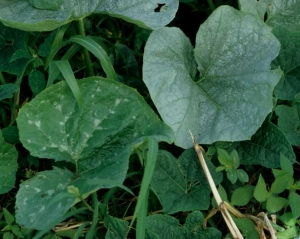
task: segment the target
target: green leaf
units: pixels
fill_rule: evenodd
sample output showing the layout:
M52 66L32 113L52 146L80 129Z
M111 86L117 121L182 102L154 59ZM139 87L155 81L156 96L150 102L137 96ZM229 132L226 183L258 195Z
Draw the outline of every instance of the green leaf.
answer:
M200 210L207 210L210 203L210 188L203 172L196 154L193 148L187 150L180 156L178 160L166 151L160 151L157 160L151 183L152 188L162 203L164 213L169 213L169 214L181 211ZM207 162L208 166L215 180L216 185L220 183L222 179L220 173L215 172L215 167L208 160Z
M274 213L280 211L283 207L287 205L288 203L287 199L280 197L278 197L272 194L268 197L266 206L268 213Z
M150 184L154 171L156 163L158 152L158 143L156 139L149 137L151 138L148 138L149 143L149 147L148 149L146 162L144 170L144 173L142 181L136 206L134 211L133 218L130 224L130 228L131 228L134 222L136 217L138 216L137 220L136 233L136 237L139 238L144 238L145 234L145 217L147 216L148 212L148 208L149 188Z
M54 62L57 67L61 72L69 86L78 104L80 110L82 110L82 96L80 90L78 86L77 80L75 78L73 71L69 62L70 61L65 60L62 60L58 61L54 61Z
M279 194L280 193L287 189L289 185L291 180L293 179L292 176L288 173L286 173L282 175L278 177L277 176L271 186L271 193Z
M260 175L256 186L254 190L254 194L253 194L255 198L258 202L262 202L266 201L268 196L269 196L269 192L267 191L265 182L262 176L263 175Z
M48 224L64 214L76 200L72 198L72 202L68 203L61 212L59 210L51 216L47 215L47 210L53 210L52 204L61 199L70 198L67 188L71 186L77 188L83 199L100 188L109 188L122 185L128 168L128 163L132 148L143 142L145 138L150 136L159 141L172 142L173 135L171 129L161 122L157 116L138 93L134 90L117 82L99 77L93 77L78 81L78 86L83 95L82 110L80 110L67 83L62 81L46 89L20 110L17 121L20 132L20 139L23 144L30 152L32 156L54 159L56 161L66 161L73 163L79 176L70 183L64 186L64 191L51 200L51 205L38 196L38 191L34 189L31 193L36 205L44 205L45 210L37 217L28 219L30 207L24 207L21 201L28 197L26 189L22 186L17 195L19 207L17 212L21 222L32 228L42 228L48 225L42 218L47 216ZM47 184L47 179L43 180L35 177L30 182L34 183ZM39 184L33 187L41 188ZM39 208L32 211L39 211Z
M280 156L282 152L293 164L295 161L295 156L292 148L290 144L281 131L273 124L266 121L262 126L249 141L240 142L238 149L242 164L249 165L258 164L268 168L280 168Z
M292 145L300 145L300 104L296 103L293 107L291 107L284 105L278 105L275 109L275 111L278 117L278 126Z
M108 56L104 49L95 41L89 37L85 36L83 36L77 35L79 36L74 36L69 39L69 41L79 44L84 47L97 57L100 61L102 67L107 76L107 78L114 80L117 80L117 78L116 74L109 57Z
M22 183L16 197L16 221L21 227L34 228L40 230L44 229L46 227L59 217L63 216L76 201L76 197L72 194L68 192L67 187L75 175L66 169L53 168L53 170L40 172L34 177Z
M294 219L298 219L300 216L300 206L299 208L300 202L300 198L299 193L298 195L295 191L291 191L289 194L289 198L288 198L291 209L293 216Z
M15 238L13 234L9 232L7 232L3 234L3 239L14 239Z
M14 216L5 208L3 208L3 213L5 220L6 224L10 226L14 224L13 223L15 222Z
M16 174L18 167L17 161L18 157L18 153L15 147L15 146L12 145L5 142L1 131L0 132L0 194L2 194L6 193L11 190L14 186L16 177Z
M5 39L6 43L4 48L0 50L0 70L1 72L5 72L16 75L22 74L21 73L26 65L33 59L23 58L19 58L11 62L11 60L16 52L20 51L22 52L27 51L26 40L25 40L28 35L28 33L18 30L10 28L4 26L0 23L0 37L3 37ZM1 6L3 1L8 2L4 0L0 1L0 12L2 11L2 10ZM0 14L0 22L2 17L1 12Z
M189 214L184 225L180 225L178 220L173 217L166 215L151 215L146 218L146 227L147 231L146 236L147 239L198 239L221 239L221 232L214 228L208 228L204 229L203 226L204 218L201 212L195 211Z
M256 230L256 226L253 221L252 221L248 218L234 218L234 221L239 229L242 231L243 236L248 239L258 239L260 238L258 232Z
M294 174L293 166L289 159L282 154L280 156L280 161L281 169L288 173L289 173L290 176L293 176Z
M13 233L15 235L19 238L24 238L24 237L21 231L19 226L17 225L13 225L11 228L11 230Z
M286 239L288 238L299 239L299 237L298 230L296 226L291 226L293 227L287 228L283 231L277 232L276 235L277 239Z
M108 0L98 0L80 1L72 0L68 1L64 0L59 0L59 3L53 7L49 6L58 1L58 0L52 1L46 0L47 4L41 4L36 0L30 0L35 2L35 7L31 5L28 1L18 0L10 1L0 0L0 20L7 26L27 31L50 31L75 20L81 19L94 13L108 14L112 16L120 18L138 25L144 27L155 29L162 27L167 24L173 19L178 8L178 0L168 0L164 1L164 5L160 10L160 12L155 12L158 6L157 1L151 0L151 2L144 0L116 1L112 2ZM46 8L45 10L38 8ZM61 3L63 4L58 8Z
M226 5L217 9L201 26L197 34L195 53L189 40L178 28L165 28L152 32L146 45L145 49L143 70L144 80L150 92L151 97L163 120L172 127L176 137L175 144L184 148L192 147L192 143L190 139L189 130L196 135L196 142L208 144L217 141L235 141L249 139L256 131L273 107L272 96L273 89L281 77L281 70L270 71L270 62L275 58L279 51L280 45L267 26L251 14L240 12ZM196 66L194 55L196 59L200 73L200 79L196 78Z
M79 110L74 97L66 82L60 82L46 89L30 102L21 109L17 120L20 133L20 139L25 147L30 151L31 155L42 158L51 158L57 161L62 160L74 163L79 162L80 171L84 171L105 164L103 160L116 160L121 163L118 167L125 166L123 170L127 168L127 164L123 158L121 161L119 154L125 154L129 156L132 146L143 141L144 137L152 135L160 141L172 142L172 134L169 128L162 123L143 99L136 91L117 82L98 77L92 77L78 81L78 86L83 96L83 109Z
M111 2L110 0L102 0L99 5L95 12L98 13L104 13L114 17L117 17L129 22L133 23L143 28L158 29L166 25L174 18L178 8L179 2L178 0L166 0L162 1L150 0L131 0Z
M34 7L39 9L50 10L55 10L59 9L62 4L64 0L42 0L44 1L38 0L28 0L29 3Z
M277 98L284 100L291 100L300 90L299 75L300 77L300 61L299 52L300 44L298 39L300 38L300 32L289 31L289 30L282 27L277 27L272 31L281 44L281 48L278 56L272 63L276 68L280 67L283 72L282 77L279 82L274 89L274 93Z
M266 23L271 26L275 27L276 26L282 26L290 30L295 31L300 31L300 23L299 25L300 19L299 11L300 9L300 1L298 0L287 0L289 1L283 0L270 0L269 3L267 10L268 15Z
M238 168L240 165L240 161L239 156L236 150L233 150L230 154L231 162L232 160L232 165L234 168Z
M231 157L226 150L219 148L217 148L218 158L219 161L222 165L227 166L231 166L233 163L233 161Z
M105 239L124 239L126 238L127 228L129 223L127 221L123 220L107 215L104 219L104 225L107 229L108 230L105 236Z
M221 232L215 228L211 227L204 228L203 226L204 222L204 218L203 214L199 211L194 211L190 213L186 219L184 226L185 227L187 227L191 233L191 236L185 238L189 239L219 239L217 238L221 239Z
M226 173L226 175L229 181L233 184L237 181L237 170L234 168L229 168Z
M253 196L254 191L254 187L250 185L248 186L242 187L235 189L235 190L232 195L231 200L231 204L234 205L239 206L243 206L247 205L250 200Z
M240 10L244 12L248 12L253 14L260 18L260 20L264 21L264 16L266 12L267 8L267 4L266 3L262 1L252 0L239 0Z
M0 100L8 98L12 98L14 93L18 91L19 87L17 85L13 84L9 84L11 83L8 84L0 85Z
M40 92L46 88L46 83L44 75L40 71L36 70L29 74L28 81L30 88L34 96L35 96L40 93Z
M2 134L4 138L4 140L10 143L15 144L20 143L19 138L19 132L17 126L9 126L7 127L2 129Z
M244 183L248 182L249 180L248 174L243 170L242 169L238 169L237 171L237 175L239 180Z

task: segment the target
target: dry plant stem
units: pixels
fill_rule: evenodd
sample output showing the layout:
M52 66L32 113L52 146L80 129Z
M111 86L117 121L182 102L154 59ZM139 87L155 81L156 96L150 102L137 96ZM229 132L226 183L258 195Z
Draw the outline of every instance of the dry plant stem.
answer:
M195 142L195 138L193 136L191 132L190 132L193 142L194 147L197 154L205 175L208 181L218 206L225 221L233 237L239 239L243 239L243 237L224 204L219 194L215 184L208 168L205 162L203 155L204 149Z
M264 215L264 219L268 228L272 239L276 239L277 238L275 234L274 230L269 220L269 219L265 213Z

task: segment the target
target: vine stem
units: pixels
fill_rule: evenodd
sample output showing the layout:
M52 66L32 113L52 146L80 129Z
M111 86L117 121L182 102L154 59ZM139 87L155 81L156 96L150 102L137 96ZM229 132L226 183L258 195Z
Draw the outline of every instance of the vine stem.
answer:
M85 63L87 74L89 76L94 76L94 73L90 56L89 51L85 48L83 48L83 55ZM80 35L85 36L86 36L85 32L84 21L82 18L78 20L78 30Z

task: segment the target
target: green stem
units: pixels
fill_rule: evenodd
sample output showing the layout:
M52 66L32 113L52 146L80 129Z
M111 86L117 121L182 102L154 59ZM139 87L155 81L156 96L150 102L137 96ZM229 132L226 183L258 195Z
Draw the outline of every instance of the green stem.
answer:
M211 10L212 13L215 9L215 6L212 0L207 0L209 6Z
M91 194L92 198L93 212L93 217L92 224L86 236L87 239L92 238L90 239L94 238L94 234L96 231L98 223L99 217L99 202L97 196L97 192L95 192Z
M87 49L85 48L83 48L83 52L85 64L86 65L87 75L90 76L94 76L94 73L91 60L90 55ZM80 35L84 36L86 35L85 32L84 22L83 19L79 19L78 22L78 30Z

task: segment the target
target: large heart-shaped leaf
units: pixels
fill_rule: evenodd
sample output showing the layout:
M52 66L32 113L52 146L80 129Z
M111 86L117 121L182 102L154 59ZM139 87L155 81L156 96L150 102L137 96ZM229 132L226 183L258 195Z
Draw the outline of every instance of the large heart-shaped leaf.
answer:
M217 141L236 141L250 138L260 126L268 113L272 111L272 90L282 75L280 70L269 71L270 63L279 52L280 45L267 26L257 18L251 14L238 11L230 7L225 6L217 9L201 26L197 34L195 52L195 56L201 76L196 78L196 65L191 43L178 28L165 28L152 32L145 48L143 73L145 82L150 92L152 99L164 121L174 129L176 139L175 143L184 148L192 147L189 133L190 129L196 136L197 142L208 144Z
M293 107L291 107L284 105L280 105L276 107L275 111L278 117L278 126L280 129L285 135L288 140L292 145L299 146L300 144L300 104L296 103Z
M155 168L152 178L151 183L152 188L162 203L164 213L174 213L179 211L202 210L207 210L210 204L210 188L203 172L196 154L193 148L187 150L180 156L178 160L169 153L165 151L161 151L159 152ZM215 180L215 184L219 184L222 180L222 173L216 173L215 168L210 161L207 161L208 166Z
M272 30L273 33L281 43L281 47L280 52L277 58L272 62L275 67L281 67L282 71L283 71L283 75L279 82L276 86L274 92L276 97L280 99L287 100L291 100L300 90L300 83L299 79L300 75L300 44L299 40L300 36L300 32L289 31L288 29L281 27L277 27Z
M96 12L105 13L110 15L114 17L118 17L135 24L141 27L153 29L158 29L167 24L174 18L178 8L179 2L178 0L125 0L127 1L119 0L114 1L108 0L103 0L100 4L96 11Z
M299 15L300 7L300 0L263 0L268 2L268 7L267 9L268 15L266 23L274 27L277 26L282 26L290 30L295 31L299 31L300 29L300 13Z
M129 157L134 146L144 141L147 136L155 137L159 141L172 142L173 134L171 129L160 121L158 117L136 91L118 82L98 77L93 77L79 81L78 86L83 96L82 109L78 107L76 100L66 82L60 82L46 89L21 109L17 120L22 144L30 151L31 155L42 158L50 158L58 161L62 160L74 163L76 170L76 177L70 176L73 180L62 187L61 192L55 197L63 197L71 200L68 206L74 203L74 195L68 192L67 187L72 188L73 192L77 191L84 198L98 189L119 186L123 183L127 171ZM24 216L32 210L29 203L27 207L21 204L27 196L26 190L20 190L18 196L17 207L20 208L17 212L20 224L39 229L43 226L36 221L26 221ZM45 177L43 181L41 178L36 177L26 183L27 187L36 187L42 190L43 184L52 185L50 177ZM33 190L32 195L36 203L48 210L50 201L44 201L38 194L38 190ZM44 217L48 217L46 210L36 212L37 221ZM63 211L54 215L51 219L55 220ZM56 171L49 171L49 174L54 175Z
M94 13L106 13L115 17L121 18L125 20L136 24L143 27L156 29L162 27L167 24L173 19L178 8L178 0L168 0L162 1L160 6L159 1L137 0L123 1L125 0L117 0L113 1L109 0L91 0L87 1L69 0L70 1L63 0L62 5L56 9L40 9L33 6L27 1L23 0L16 0L10 1L4 0L0 0L0 19L5 25L27 31L49 31L57 28L74 20L82 19L83 18ZM41 5L46 7L46 5Z
M290 144L281 131L273 124L267 121L263 125L255 134L250 141L240 142L238 149L242 164L249 165L258 164L268 168L280 168L280 158L282 153L285 156L293 163L295 162L295 155L292 148Z

